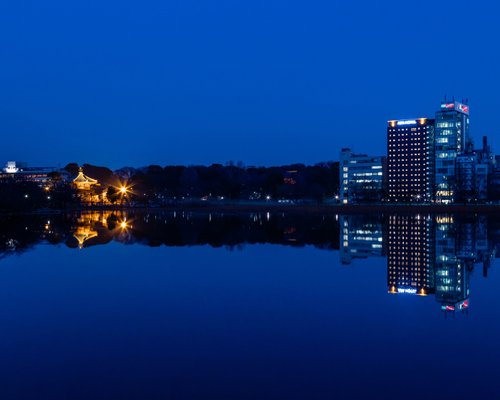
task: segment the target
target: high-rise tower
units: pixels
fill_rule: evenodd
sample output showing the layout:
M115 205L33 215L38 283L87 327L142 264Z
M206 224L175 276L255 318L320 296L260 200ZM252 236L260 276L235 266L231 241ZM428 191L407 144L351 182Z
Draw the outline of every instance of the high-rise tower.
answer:
M456 159L458 154L462 153L470 146L469 125L469 106L455 101L450 103L442 102L440 109L436 114L435 123L435 200L439 203L448 204L454 202L456 197L457 184L456 177Z
M403 120L394 120L388 121L387 134L388 157L387 164L387 180L388 202L429 202L433 199L434 191L434 120L425 118Z

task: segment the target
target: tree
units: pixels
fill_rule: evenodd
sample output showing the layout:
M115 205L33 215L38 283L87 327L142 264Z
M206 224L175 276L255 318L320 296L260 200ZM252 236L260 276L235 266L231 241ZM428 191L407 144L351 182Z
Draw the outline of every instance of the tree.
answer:
M106 196L109 202L111 202L113 205L117 198L117 193L118 193L117 189L113 186L109 186L107 189L106 194Z

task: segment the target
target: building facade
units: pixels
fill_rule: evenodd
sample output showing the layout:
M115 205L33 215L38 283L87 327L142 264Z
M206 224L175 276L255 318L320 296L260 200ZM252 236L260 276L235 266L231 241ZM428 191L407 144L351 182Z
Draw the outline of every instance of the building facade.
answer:
M8 161L5 167L0 172L0 182L13 180L20 181L27 181L36 183L40 185L43 185L50 181L51 174L55 173L59 173L63 172L59 168L53 167L29 167L26 163L13 161Z
M387 152L388 156L387 163L387 200L391 202L431 202L434 194L434 119L419 118L418 119L392 120L388 121L387 134Z
M470 202L484 202L488 200L489 190L489 176L493 173L495 165L495 159L485 136L483 138L483 144L482 149L472 150L472 143L470 142L464 153L457 155L455 167L456 179L456 192L455 201L467 203Z
M456 199L457 186L456 171L456 160L458 155L464 152L470 144L469 125L469 106L465 104L454 101L455 102L443 102L435 117L435 201L439 203L448 204L453 203Z
M342 204L381 201L384 194L384 174L383 170L385 162L383 156L369 156L365 154L355 154L348 148L341 149L339 171L340 177L339 199Z

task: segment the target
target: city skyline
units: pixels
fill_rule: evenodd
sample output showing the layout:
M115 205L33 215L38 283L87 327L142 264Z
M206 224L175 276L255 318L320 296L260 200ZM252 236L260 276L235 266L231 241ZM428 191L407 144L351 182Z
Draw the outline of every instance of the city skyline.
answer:
M500 142L500 134L494 131L500 83L493 78L500 67L500 56L492 51L497 35L496 4L455 2L453 6L427 1L419 4L395 2L356 4L320 1L308 5L280 0L268 2L218 2L210 5L195 1L181 2L152 2L145 8L130 2L86 2L84 6L55 1L45 5L16 2L3 6L0 19L5 61L1 66L0 128L4 138L0 159L26 160L39 165L76 161L116 167L152 164L207 164L243 161L247 165L278 165L299 162L310 164L335 158L341 148L366 143L371 153L382 154L385 123L388 118L409 118L415 115L433 115L434 105L445 97L468 98L473 109L471 132L475 137L489 135L493 147ZM452 62L451 54L460 54L460 63Z
M379 1L283 0L124 0L46 1L21 0L0 2L0 135L0 290L1 296L0 399L288 399L422 399L422 390L408 390L408 382L424 382L426 392L437 398L500 399L496 380L500 318L500 132L497 128L500 89L499 2L457 0L453 2L384 0ZM466 373L464 383L451 383ZM480 372L468 371L481 364Z

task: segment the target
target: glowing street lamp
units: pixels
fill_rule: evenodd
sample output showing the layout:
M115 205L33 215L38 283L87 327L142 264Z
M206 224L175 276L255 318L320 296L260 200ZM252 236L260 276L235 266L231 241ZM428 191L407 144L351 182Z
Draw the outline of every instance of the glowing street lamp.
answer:
M128 190L127 187L123 186L121 186L120 189L119 189L122 194L126 194Z

